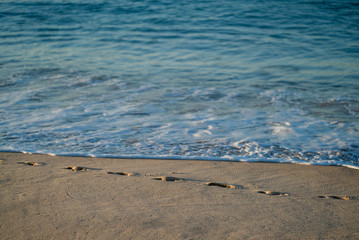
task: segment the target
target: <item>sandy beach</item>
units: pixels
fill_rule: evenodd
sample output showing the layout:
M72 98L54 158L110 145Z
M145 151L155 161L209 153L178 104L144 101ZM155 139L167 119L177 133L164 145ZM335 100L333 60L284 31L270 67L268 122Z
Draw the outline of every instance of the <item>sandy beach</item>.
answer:
M359 170L342 167L326 166L311 166L291 164L201 161L130 159L67 157L1 152L0 157L0 200L0 239L359 239Z

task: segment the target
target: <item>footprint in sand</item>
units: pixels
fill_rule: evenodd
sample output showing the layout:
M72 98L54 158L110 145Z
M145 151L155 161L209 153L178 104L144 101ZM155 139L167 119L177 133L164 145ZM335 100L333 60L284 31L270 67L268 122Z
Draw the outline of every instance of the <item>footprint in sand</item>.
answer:
M18 162L18 164L21 164L33 166L38 166L41 164L34 162Z
M71 166L73 167L68 167L64 169L75 171L73 172L82 171L90 170L88 168L76 166Z
M328 196L318 196L318 198L328 198L342 200L351 200L358 199L358 197L350 196L337 196L332 195Z
M136 173L132 173L120 172L106 172L106 174L123 175L121 176L134 176L135 174Z
M162 176L164 177L159 177L153 178L154 180L169 181L180 181L181 179L174 177L166 176Z
M257 191L257 193L268 195L277 196L289 196L289 194L287 193L278 192L266 191Z
M207 182L206 184L209 186L215 186L225 188L229 188L236 189L236 186L234 185L225 184L213 182Z

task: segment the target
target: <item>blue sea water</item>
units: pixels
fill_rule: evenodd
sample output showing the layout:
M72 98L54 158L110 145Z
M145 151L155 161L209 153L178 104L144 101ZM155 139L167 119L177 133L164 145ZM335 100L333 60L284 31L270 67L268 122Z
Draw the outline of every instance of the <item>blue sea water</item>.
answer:
M0 4L0 151L13 151L67 155L193 159L294 162L308 164L359 166L359 1L339 0L328 1L316 0L215 0L182 1L160 0L125 1L105 0L2 0Z

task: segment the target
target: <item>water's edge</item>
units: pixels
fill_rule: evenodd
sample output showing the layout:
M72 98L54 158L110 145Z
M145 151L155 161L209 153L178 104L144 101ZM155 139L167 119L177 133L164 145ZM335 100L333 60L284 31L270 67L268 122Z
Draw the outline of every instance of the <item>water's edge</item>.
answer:
M172 156L136 156L124 155L102 154L96 155L90 154L86 154L70 153L66 154L62 153L37 152L33 152L10 150L4 150L0 149L0 153L16 153L27 154L34 155L32 154L41 155L46 155L54 157L56 156L67 157L75 157L98 158L111 158L120 159L149 160L170 160L193 161L212 161L235 162L258 163L267 163L290 164L306 165L319 166L324 166L345 167L359 170L359 166L348 164L321 162L322 163L314 162L310 163L303 161L295 161L289 162L283 159L282 160L278 159L278 161L265 159L248 159L241 157L208 157Z

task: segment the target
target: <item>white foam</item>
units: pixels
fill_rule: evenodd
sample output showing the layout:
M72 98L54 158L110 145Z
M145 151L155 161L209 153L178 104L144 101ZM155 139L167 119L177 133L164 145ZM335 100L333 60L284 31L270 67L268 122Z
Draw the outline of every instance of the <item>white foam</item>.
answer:
M113 78L107 81L91 81L91 77L71 75L62 74L50 75L43 79L41 88L32 88L5 95L6 102L1 104L7 109L2 121L2 132L5 140L0 143L0 148L4 150L14 150L39 153L74 154L89 156L143 157L147 158L196 159L250 161L269 161L337 165L357 165L358 159L359 121L342 122L339 117L336 121L319 118L308 113L307 108L312 107L306 103L311 96L283 89L266 90L244 86L232 87L224 82L220 89L203 85L201 89L197 86L174 86L166 84L161 88L154 83L143 81L138 82L119 78ZM34 93L38 94L35 100L29 99ZM72 88L67 87L71 83Z

